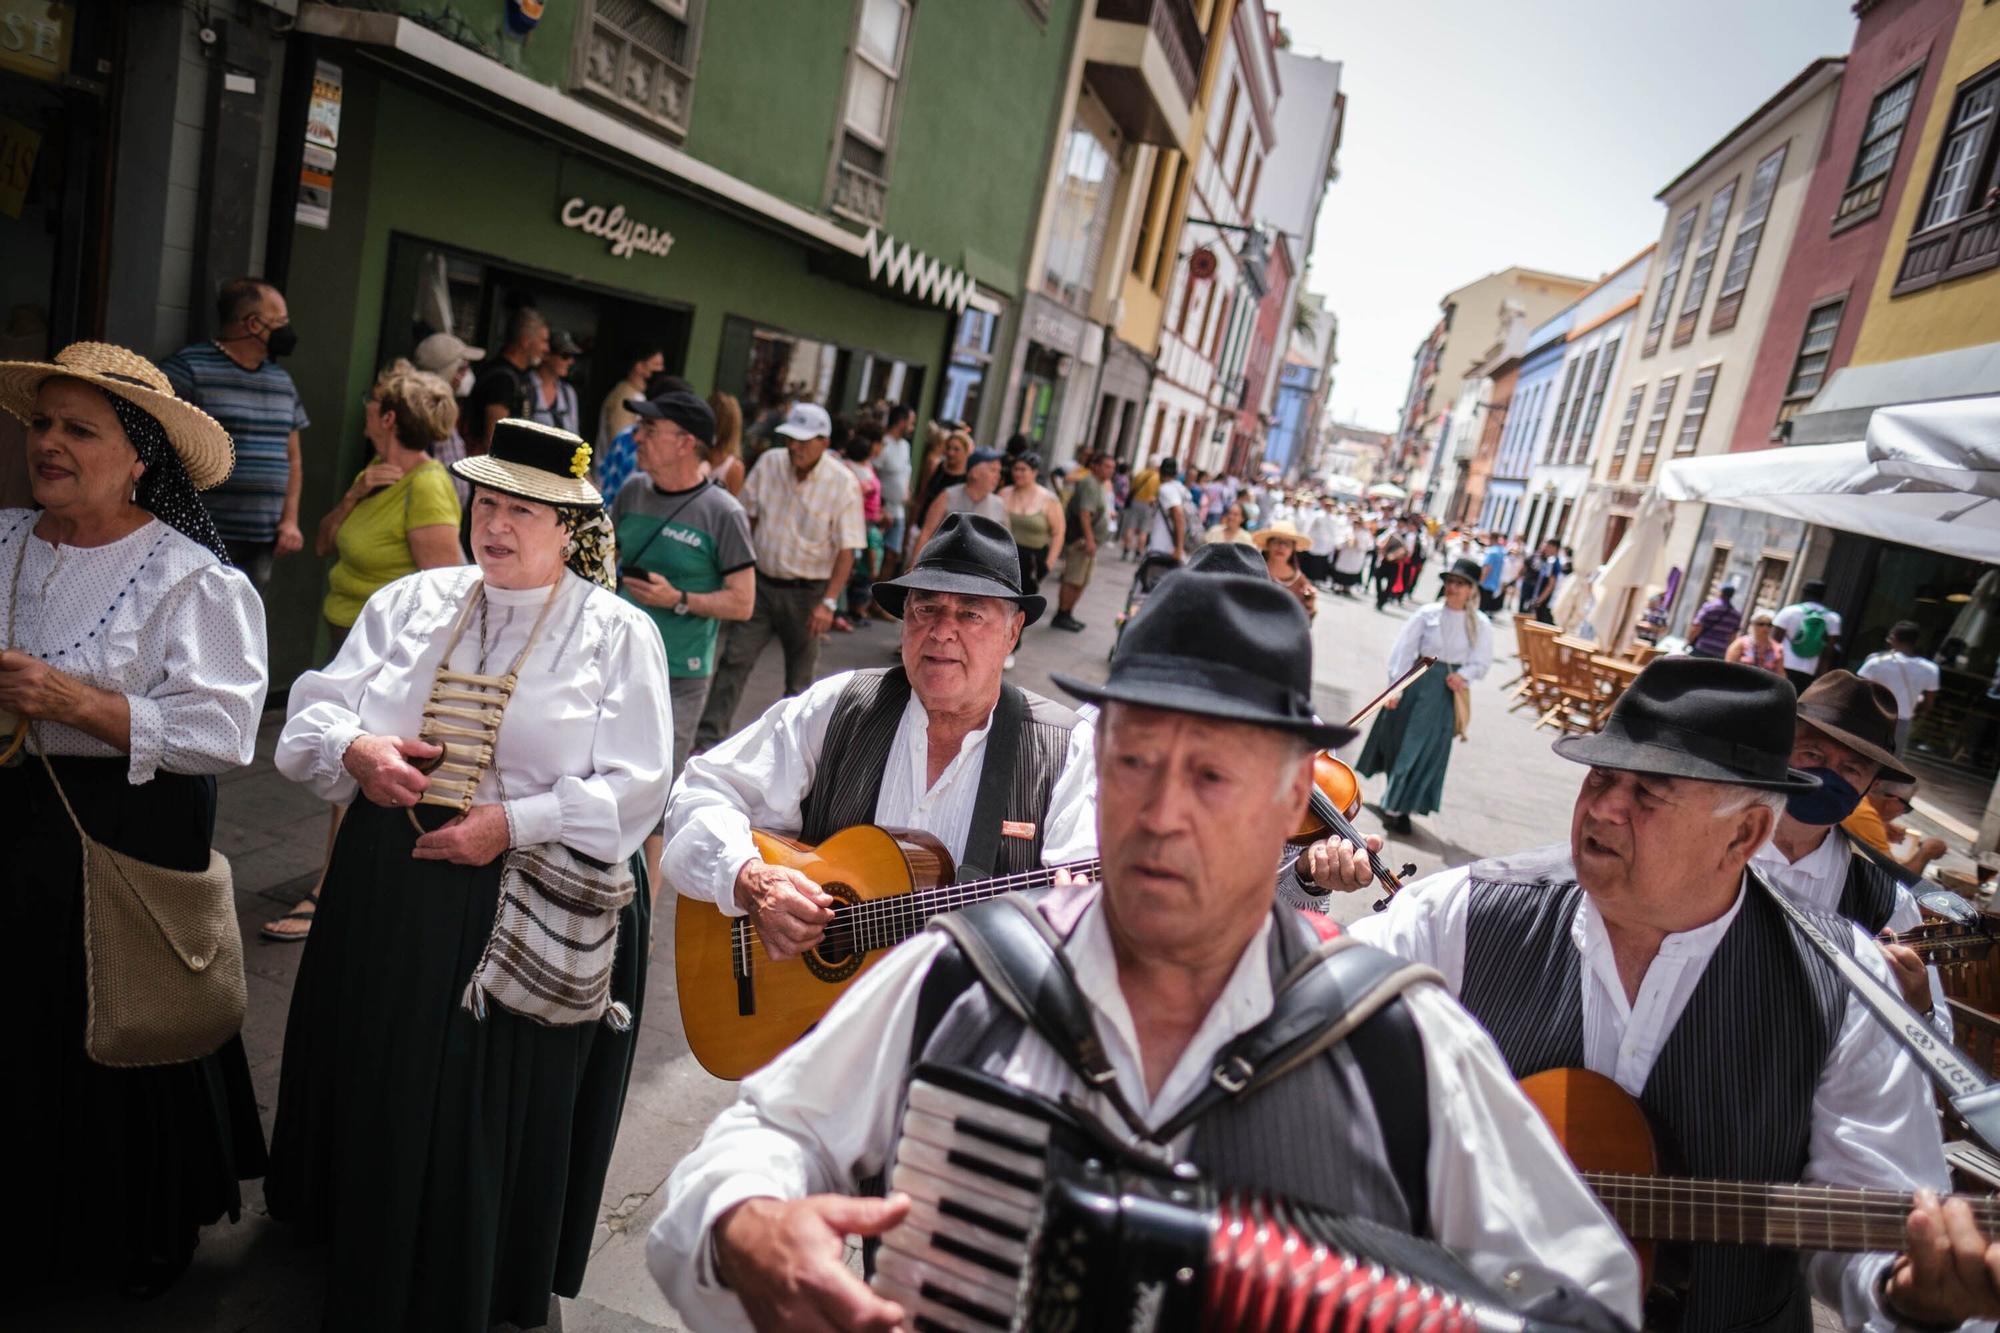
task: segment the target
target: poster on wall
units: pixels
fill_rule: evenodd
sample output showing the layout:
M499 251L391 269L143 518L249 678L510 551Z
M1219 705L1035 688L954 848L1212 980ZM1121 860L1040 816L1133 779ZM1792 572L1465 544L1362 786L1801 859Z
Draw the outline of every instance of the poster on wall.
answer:
M0 116L0 216L18 220L22 215L41 142L41 133L9 117Z
M294 218L299 225L322 229L329 227L343 91L341 67L321 60L316 67L306 118L305 138Z

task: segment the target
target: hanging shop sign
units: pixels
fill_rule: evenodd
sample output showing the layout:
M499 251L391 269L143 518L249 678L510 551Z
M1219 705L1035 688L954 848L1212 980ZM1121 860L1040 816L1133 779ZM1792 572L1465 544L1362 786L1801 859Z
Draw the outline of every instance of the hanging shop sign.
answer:
M623 204L615 204L608 209L601 205L591 204L581 197L572 197L563 204L559 214L561 225L607 240L609 252L616 257L628 259L637 252L664 259L674 244L674 236L665 230L641 223L627 214Z
M58 82L69 69L72 34L72 6L64 3L48 3L43 0L0 0L0 67L46 82Z

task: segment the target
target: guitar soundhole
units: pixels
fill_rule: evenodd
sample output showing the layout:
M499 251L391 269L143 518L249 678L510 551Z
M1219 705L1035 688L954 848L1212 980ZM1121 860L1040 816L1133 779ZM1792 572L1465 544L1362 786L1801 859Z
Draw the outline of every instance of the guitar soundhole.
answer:
M828 924L826 936L816 948L803 955L803 960L813 976L822 982L837 983L851 978L860 968L866 951L857 946L852 936L852 928L846 909L860 903L859 894L845 883L833 882L819 886L839 902L833 920Z

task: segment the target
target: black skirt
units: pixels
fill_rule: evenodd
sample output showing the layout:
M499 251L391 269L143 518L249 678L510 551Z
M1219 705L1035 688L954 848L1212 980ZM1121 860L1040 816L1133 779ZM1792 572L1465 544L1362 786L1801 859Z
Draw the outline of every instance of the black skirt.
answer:
M550 1028L492 1006L477 1022L460 1003L496 916L501 861L479 868L411 858L415 833L405 813L357 800L344 818L295 986L286 1035L266 1199L273 1214L329 1243L325 1328L480 1333L498 1321L531 1327L547 1322L550 1294L575 1295L583 1280L633 1058L644 983L648 922L644 888L621 916L611 995L633 1009L634 1027L622 1035L599 1023Z
M26 1294L126 1284L155 1285L177 1274L195 1250L198 1227L241 1213L240 1181L264 1174L265 1148L248 1066L240 1037L200 1061L144 1068L107 1068L90 1063L84 1052L86 1001L81 852L78 837L38 759L0 770L0 825L9 833L0 860L0 933L9 955L0 975L0 1003L13 1035L0 1119L5 1148L0 1150L0 1285ZM137 787L127 780L127 759L55 758L64 790L94 839L117 851L172 868L198 870L207 866L215 814L215 779L164 773Z

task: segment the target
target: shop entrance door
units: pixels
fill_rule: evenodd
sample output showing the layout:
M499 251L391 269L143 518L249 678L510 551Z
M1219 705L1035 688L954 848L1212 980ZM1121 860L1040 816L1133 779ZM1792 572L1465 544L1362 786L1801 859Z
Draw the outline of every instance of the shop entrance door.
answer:
M408 355L422 338L438 331L450 332L498 357L515 313L526 306L541 312L553 330L567 331L584 349L569 378L576 388L584 437L599 444L598 418L603 399L628 368L627 355L647 346L662 351L668 372L684 371L692 316L689 308L566 279L422 239L398 235L393 238L377 363Z

